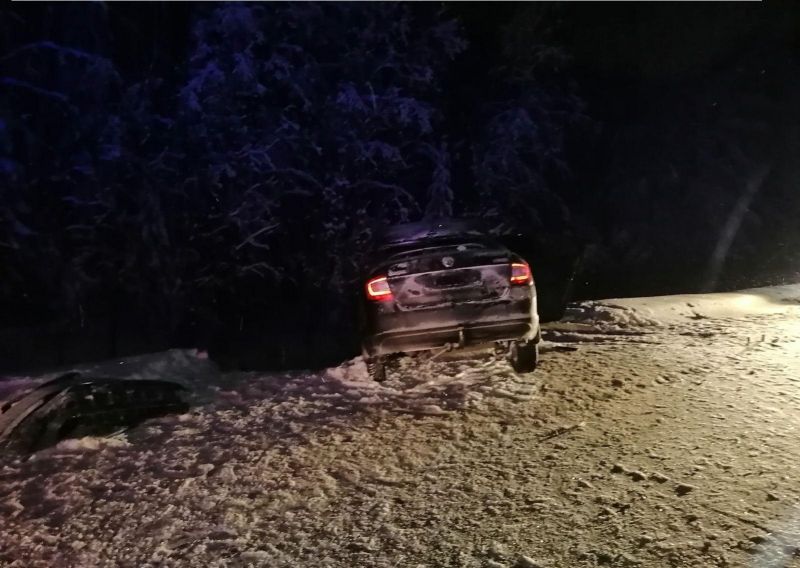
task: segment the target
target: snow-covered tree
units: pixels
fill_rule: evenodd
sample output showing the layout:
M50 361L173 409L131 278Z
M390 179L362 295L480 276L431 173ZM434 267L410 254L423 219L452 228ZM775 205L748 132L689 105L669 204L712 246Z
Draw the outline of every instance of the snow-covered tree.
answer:
M88 265L106 262L85 245L90 241L95 245L101 240L98 233L109 211L100 194L104 174L119 157L120 123L116 108L105 103L114 98L120 87L120 78L110 60L94 49L103 44L100 35L87 35L81 44L68 45L60 42L56 38L6 46L0 57L0 229L4 273L0 287L5 298L20 298L52 313L75 315L98 274ZM103 16L100 10L86 10L82 16L102 25ZM64 12L54 19L56 24L70 21L75 14Z
M298 288L340 294L351 286L360 270L360 259L376 225L407 220L425 212L429 186L437 208L447 210L449 203L440 203L445 155L431 160L431 150L444 151L438 130L439 74L448 61L465 47L454 22L401 4L276 3L272 4L232 4L215 7L196 21L188 79L180 92L182 124L189 162L195 164L191 191L210 213L198 221L197 237L209 263L208 286L226 286L249 274L261 278L274 289L287 279Z
M544 231L563 231L572 222L569 204L561 194L563 183L570 173L566 155L566 138L570 127L583 118L583 103L574 92L574 88L563 73L568 57L552 40L550 8L536 5L524 8L505 28L502 41L504 64L494 70L494 90L491 100L486 101L478 120L479 127L473 143L473 174L479 191L482 214L493 220L499 232L524 230L533 233Z
M432 11L399 4L237 4L198 6L184 82L176 89L173 77L123 77L109 57L111 39L106 11L98 6L90 9L44 8L50 27L42 31L46 41L24 42L4 27L0 52L0 244L3 263L2 296L7 299L29 294L56 315L81 320L90 312L138 311L170 330L187 317L186 311L227 312L230 321L238 321L256 305L275 308L278 292L323 302L327 293L337 299L353 282L375 225L423 215L430 198L446 210L446 161L439 124L439 75L449 60L465 47L455 23Z

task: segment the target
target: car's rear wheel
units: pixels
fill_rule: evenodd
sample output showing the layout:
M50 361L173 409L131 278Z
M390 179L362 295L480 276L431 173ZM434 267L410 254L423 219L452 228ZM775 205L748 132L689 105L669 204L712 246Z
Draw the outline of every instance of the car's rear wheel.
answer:
M386 380L386 367L384 357L375 357L366 360L366 364L369 376L373 380L377 382L382 382Z
M509 354L509 360L512 367L517 373L526 373L533 372L537 367L539 355L538 348L538 342L531 340L525 341L515 341L511 343Z

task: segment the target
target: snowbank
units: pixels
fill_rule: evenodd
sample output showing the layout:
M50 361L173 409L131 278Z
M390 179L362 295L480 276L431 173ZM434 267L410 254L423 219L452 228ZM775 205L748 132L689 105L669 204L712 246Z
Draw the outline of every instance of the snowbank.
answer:
M102 376L138 379L156 379L180 382L190 386L198 386L212 382L219 377L219 370L208 357L206 352L195 349L173 349L167 351L140 355L105 361L74 366L72 369L90 374L96 374Z
M0 376L0 402L15 399L43 383L71 371L77 371L91 376L110 377L132 379L157 379L178 382L197 390L219 382L220 373L216 366L209 359L205 352L194 349L175 349L167 351L134 356L99 362L85 363L59 369L37 376Z
M347 413L354 411L383 411L421 415L437 415L460 409L480 407L499 397L524 401L534 396L539 386L533 375L517 375L501 357L486 356L482 358L430 360L424 356L406 356L388 364L388 379L380 383L371 380L362 357L358 357L318 373L304 372L279 375L244 373L217 394L217 403L240 407L263 400L281 400L284 406L274 405L270 412L289 412L311 414L324 407Z
M650 297L613 299L581 302L570 306L562 322L593 325L602 331L617 329L657 327L685 323L690 320L738 318L758 315L781 314L797 309L800 305L800 284L749 289L728 293L685 294Z

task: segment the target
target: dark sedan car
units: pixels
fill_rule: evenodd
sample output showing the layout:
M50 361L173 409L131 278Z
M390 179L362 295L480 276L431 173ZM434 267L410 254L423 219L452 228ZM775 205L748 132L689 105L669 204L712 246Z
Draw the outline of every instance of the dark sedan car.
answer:
M465 223L401 224L389 231L373 255L364 289L362 350L371 375L377 380L385 379L385 361L387 355L425 350L446 350L470 346L493 345L507 352L511 364L517 372L532 372L537 364L540 333L536 291L529 265L518 255Z

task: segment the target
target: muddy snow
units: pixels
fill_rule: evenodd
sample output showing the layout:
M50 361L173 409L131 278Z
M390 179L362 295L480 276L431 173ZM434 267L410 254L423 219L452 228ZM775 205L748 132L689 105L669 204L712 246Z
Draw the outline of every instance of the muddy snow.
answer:
M461 567L704 566L781 567L800 565L800 285L730 293L586 302L572 307L564 320L546 328L541 366L534 374L518 375L491 352L475 352L468 358L402 359L394 363L387 383L371 383L359 358L323 372L212 375L204 365L202 379L213 387L190 413L152 421L114 438L69 440L24 460L6 457L0 465L0 566L78 566ZM185 361L190 368L203 356L190 352ZM153 362L148 372L169 369Z

